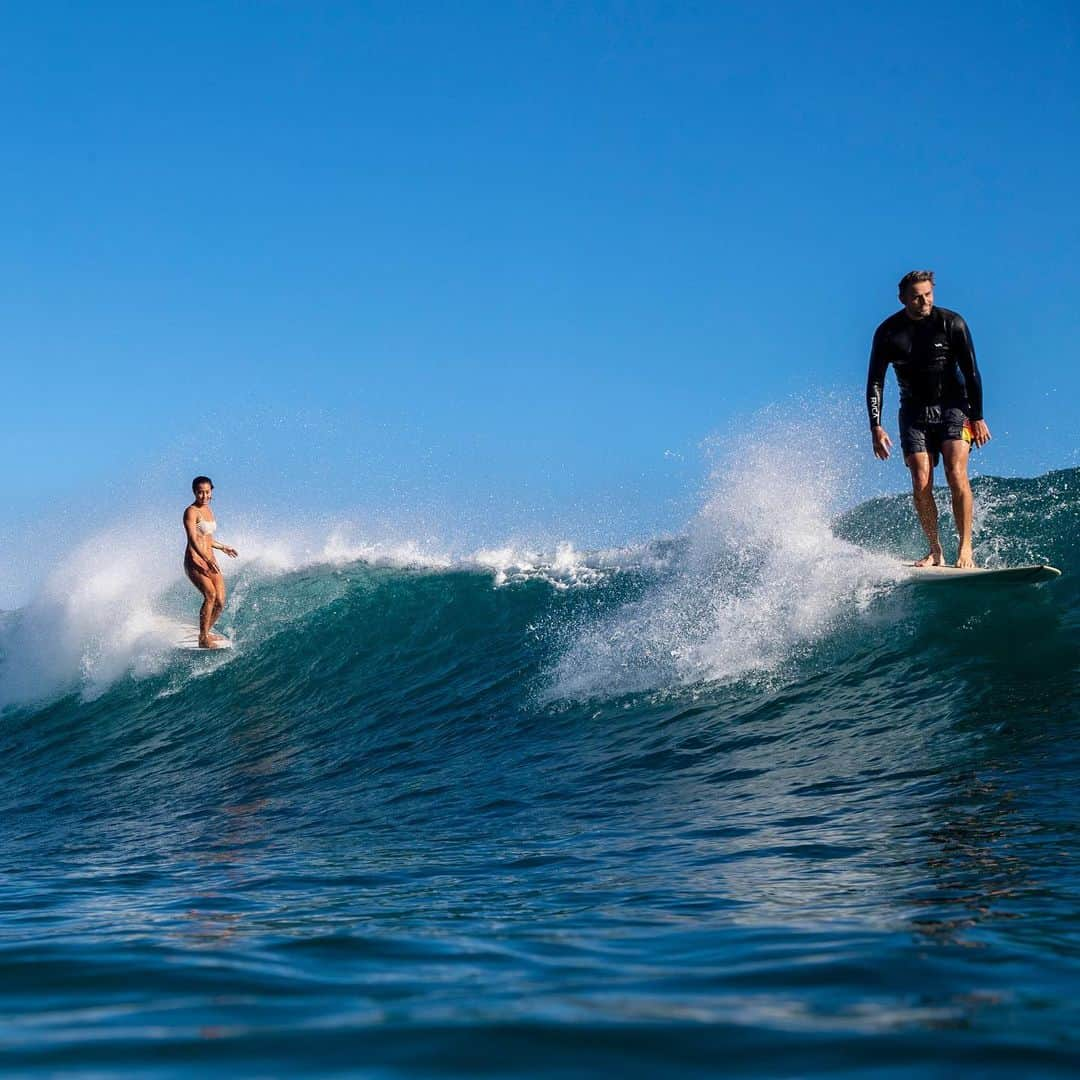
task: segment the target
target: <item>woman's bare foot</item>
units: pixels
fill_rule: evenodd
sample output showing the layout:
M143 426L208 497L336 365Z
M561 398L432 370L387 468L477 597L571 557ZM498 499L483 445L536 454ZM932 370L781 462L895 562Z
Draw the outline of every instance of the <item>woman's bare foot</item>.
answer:
M199 648L206 649L216 649L221 647L218 643L221 637L217 635L213 635L209 638L200 637L199 642Z
M944 565L943 549L939 545L931 548L930 552L924 557L912 563L914 567L924 567Z

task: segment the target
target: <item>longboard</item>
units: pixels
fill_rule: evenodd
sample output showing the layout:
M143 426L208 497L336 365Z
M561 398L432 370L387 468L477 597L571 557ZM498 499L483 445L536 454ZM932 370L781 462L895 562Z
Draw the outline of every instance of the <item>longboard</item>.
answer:
M211 652L215 649L202 649L198 643L198 638L196 634L186 635L175 642L175 648L181 651ZM230 639L222 637L216 643L216 649L230 649L234 647L234 642Z
M1031 584L1048 581L1060 576L1062 571L1052 566L1044 564L1005 568L972 568L962 569L951 566L939 566L917 567L905 563L904 569L915 581L940 583L962 581L968 584Z

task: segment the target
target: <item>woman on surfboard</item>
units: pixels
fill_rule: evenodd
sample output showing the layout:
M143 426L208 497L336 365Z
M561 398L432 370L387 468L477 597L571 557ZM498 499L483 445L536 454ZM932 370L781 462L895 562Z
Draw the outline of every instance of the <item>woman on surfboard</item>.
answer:
M212 632L212 627L222 613L226 596L224 580L214 555L214 550L220 550L233 559L238 556L236 550L215 540L216 521L210 506L213 495L213 484L209 477L197 476L192 483L194 502L186 508L183 518L187 541L184 559L184 569L189 579L202 594L204 599L200 612L198 645L202 648L218 648L225 639Z

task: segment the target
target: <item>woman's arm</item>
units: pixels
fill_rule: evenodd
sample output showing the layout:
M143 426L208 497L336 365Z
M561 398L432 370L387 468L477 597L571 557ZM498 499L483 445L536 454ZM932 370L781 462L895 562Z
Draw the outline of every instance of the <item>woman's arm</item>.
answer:
M212 551L212 542L208 550L203 550L203 546L209 538L199 533L197 529L197 513L194 507L189 506L185 511L183 520L187 539L187 550L197 568L202 569L209 573L219 572Z

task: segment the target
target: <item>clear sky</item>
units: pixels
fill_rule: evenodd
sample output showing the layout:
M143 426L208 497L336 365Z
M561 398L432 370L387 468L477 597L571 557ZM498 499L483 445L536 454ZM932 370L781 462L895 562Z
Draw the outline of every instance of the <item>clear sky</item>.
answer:
M827 392L846 394L859 425L871 330L895 308L895 280L913 266L937 271L937 301L966 315L975 336L994 441L979 458L980 471L1021 476L1078 463L1080 18L1074 2L944 4L648 2L306 2L44 3L6 4L0 40L3 426L8 542L40 513L89 499L111 520L129 499L184 505L193 473L209 472L230 504L393 514L397 504L492 514L495 528L513 525L512 509L610 514L631 526L676 520L687 485L700 474L699 444L772 402L790 402L793 418ZM900 460L874 465L866 438L864 466L887 488L907 483ZM890 374L885 415L895 416L896 390Z

